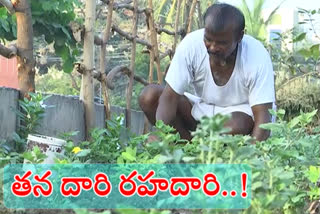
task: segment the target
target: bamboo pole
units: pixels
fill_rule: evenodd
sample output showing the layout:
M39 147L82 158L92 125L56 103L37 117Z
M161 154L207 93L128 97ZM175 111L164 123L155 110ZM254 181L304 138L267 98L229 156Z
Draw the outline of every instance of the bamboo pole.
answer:
M191 32L192 28L191 30L192 26L193 18L195 11L197 0L193 0L191 6L190 12L188 17L188 21L187 34Z
M130 69L126 66L124 65L120 65L122 66L117 66L113 68L112 69L107 75L107 87L112 90L115 88L115 87L113 83L114 78L119 77L119 73L121 75L126 75L130 78L131 73L132 73ZM149 84L146 80L141 77L134 75L134 80L140 83L145 86Z
M149 49L150 62L149 63L149 73L148 80L149 84L153 84L153 79L154 61L156 61L157 67L157 73L158 83L160 84L162 83L163 75L161 72L160 65L160 58L158 49L157 34L158 33L156 29L155 28L153 14L153 5L152 0L148 0L148 9L146 13L147 17L147 24L150 36L151 43L152 45L151 49ZM146 116L144 116L144 128L143 133L147 133L148 132L150 127L149 122Z
M153 42L151 40L152 46L149 50L149 70L148 81L149 83L153 83L153 73L154 67L155 55L153 46ZM150 26L151 24L149 20L150 19L148 16L148 21L147 25L148 27L150 39L152 37L151 34L151 26Z
M126 32L125 32L118 27L114 25L112 26L112 30L118 33L119 35L132 42L134 37L128 33ZM143 39L136 38L136 43L138 43L149 48L152 48L152 45L146 41L142 40Z
M190 1L192 0L185 0L185 2L183 10L183 23L182 21L185 34L187 32L188 24L188 18L190 11ZM182 35L182 37L183 39L185 35Z
M203 20L201 8L200 0L198 0L197 3L198 18L197 21L198 19L198 28L203 28Z
M172 58L175 52L176 47L178 39L178 34L179 20L181 9L181 0L178 0L177 3L177 11L175 21L175 30L174 41L172 49L172 55L171 59Z
M133 39L132 44L131 55L131 59L130 68L131 72L130 79L128 84L126 102L127 103L126 110L126 127L130 127L131 125L131 104L133 87L134 77L135 67L136 49L136 45L137 25L138 16L137 9L137 0L134 0L133 3L134 10L133 15L133 22L132 33Z
M163 80L163 75L161 71L160 64L160 60L158 46L157 37L157 33L155 27L153 15L153 7L152 0L148 0L148 10L147 14L148 18L148 24L150 31L150 35L151 39L152 49L150 52L150 66L153 61L151 61L151 56L153 50L154 54L154 59L156 62L157 73L158 83L161 84L162 84ZM149 79L150 77L150 72L153 72L150 70L149 75Z
M109 96L108 89L106 83L106 74L105 70L106 66L106 46L108 39L109 41L111 27L112 25L112 16L113 10L114 0L110 0L108 7L107 24L105 29L104 30L102 38L103 38L101 46L100 59L100 66L101 80L102 92L104 101L105 111L105 116L107 120L110 119L111 119L110 111Z

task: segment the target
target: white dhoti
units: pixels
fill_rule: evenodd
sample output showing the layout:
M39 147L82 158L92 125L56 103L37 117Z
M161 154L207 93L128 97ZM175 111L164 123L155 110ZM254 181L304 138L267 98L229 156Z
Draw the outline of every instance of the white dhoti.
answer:
M184 94L188 99L191 102L192 106L191 114L195 120L199 121L203 116L211 117L217 114L220 114L225 115L230 114L234 112L242 112L250 116L254 119L252 110L249 104L243 104L232 106L222 107L212 104L208 104L204 102L201 98L186 92Z
M252 117L253 121L254 119L252 109L249 104L243 104L225 107L221 107L213 104L208 104L204 102L203 102L201 98L186 92L184 94L188 99L192 105L191 115L192 115L195 120L200 121L201 118L205 116L207 117L211 117L217 114L228 115L226 114L231 114L234 112L242 112ZM273 115L270 121L274 123L276 119ZM277 110L275 103L273 103L273 110Z

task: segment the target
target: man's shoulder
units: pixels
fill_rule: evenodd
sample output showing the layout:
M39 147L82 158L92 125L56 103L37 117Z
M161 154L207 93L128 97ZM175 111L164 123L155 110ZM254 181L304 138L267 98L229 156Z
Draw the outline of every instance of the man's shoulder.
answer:
M256 48L258 48L265 49L265 48L262 42L253 37L249 35L245 34L243 37L242 42L243 40L243 43L251 48L251 47Z
M193 31L186 35L186 39L188 37L199 37L203 38L204 32L204 28L203 28Z
M181 42L181 44L186 45L188 45L196 47L203 43L204 29L201 29L194 31L187 34Z
M202 58L204 57L207 52L203 41L204 29L200 29L195 31L194 31L186 35L177 47L176 54L180 56L182 55L184 56L188 56L189 59Z
M248 65L249 64L253 66L258 66L263 64L267 61L269 61L270 55L269 53L262 43L262 42L256 39L249 35L244 35L244 36L241 43L241 58L244 65Z

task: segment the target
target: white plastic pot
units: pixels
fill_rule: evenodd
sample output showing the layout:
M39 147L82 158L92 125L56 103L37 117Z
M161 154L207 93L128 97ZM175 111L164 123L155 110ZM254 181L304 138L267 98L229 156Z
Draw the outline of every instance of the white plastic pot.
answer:
M62 154L64 153L64 147L66 143L66 141L64 140L46 136L40 135L33 135L29 134L27 140L27 149L28 151L32 151L34 146L38 146L41 151L47 155L47 157L44 161L43 163L46 164L53 164L57 153Z

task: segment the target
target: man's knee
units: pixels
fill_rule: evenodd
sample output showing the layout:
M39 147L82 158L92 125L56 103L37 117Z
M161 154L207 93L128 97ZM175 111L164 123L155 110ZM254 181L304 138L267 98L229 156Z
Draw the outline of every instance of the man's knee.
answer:
M158 104L158 100L162 92L163 88L162 86L152 84L145 87L140 94L139 98L139 102L140 108L144 111L150 108L156 107Z
M225 126L231 129L230 134L239 134L246 135L251 133L253 128L254 124L252 117L242 112L233 112L232 114L232 118L227 122Z
M186 96L180 96L178 104L177 113L178 116L183 120L185 127L189 130L193 131L195 130L198 123L193 117L191 113L192 109L192 105Z

